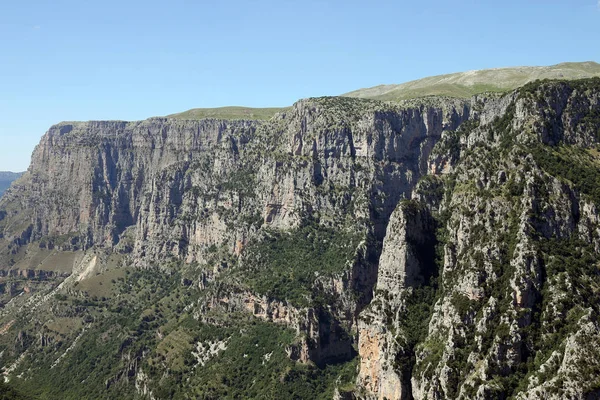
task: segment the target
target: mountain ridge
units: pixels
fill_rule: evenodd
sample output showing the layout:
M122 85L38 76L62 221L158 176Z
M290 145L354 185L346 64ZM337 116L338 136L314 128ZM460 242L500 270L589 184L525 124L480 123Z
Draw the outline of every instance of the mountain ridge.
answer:
M397 84L384 84L368 88L358 89L338 96L343 97L351 97L389 101L400 101L416 99L429 96L436 97L466 98L483 93L504 93L522 86L531 81L544 79L569 80L581 79L593 77L600 77L600 64L593 61L567 62L549 66L531 66L505 67L459 72L432 76ZM267 120L279 113L290 109L292 107L266 107L224 106L212 108L193 108L185 111L154 118L164 118L186 120L213 119L236 120ZM83 121L65 121L64 123L74 123Z
M195 108L183 112L167 115L166 118L181 119L198 119L211 118L234 119L264 120L269 119L279 112L284 111L287 107L254 108L239 106L225 106L227 107L209 108Z
M512 90L534 80L547 79L579 79L600 76L600 64L592 61L584 62L567 62L549 66L533 66L507 67L459 72L428 77L399 84L390 84L355 90L341 95L342 96L368 98L383 100L391 100L395 101L433 95L447 95L451 97L465 98L470 96L487 92L504 92Z
M598 171L600 140L600 78L569 81L537 81L505 94L479 95L468 99L434 98L396 102L340 97L305 98L267 121L153 118L134 122L98 121L52 125L34 152L31 166L0 201L0 353L5 378L22 392L46 398L258 398L345 399L506 398L531 399L594 398L600 394L600 256L600 175Z

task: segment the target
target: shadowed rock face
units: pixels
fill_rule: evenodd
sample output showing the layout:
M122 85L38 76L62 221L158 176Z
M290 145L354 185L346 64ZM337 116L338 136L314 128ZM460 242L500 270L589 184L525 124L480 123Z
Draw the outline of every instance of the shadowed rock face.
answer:
M596 397L596 389L580 380L583 375L592 380L598 366L577 367L570 358L574 352L588 360L597 358L598 325L589 321L597 319L598 309L587 295L598 280L598 269L588 269L582 265L597 259L598 228L589 212L600 199L591 185L586 190L569 170L581 168L580 175L592 174L597 167L596 151L600 104L598 80L583 85L562 83L528 86L514 94L486 104L476 123L463 126L456 137L443 137L431 156L431 171L445 171L444 175L425 177L413 192L413 201L401 204L392 215L384 241L374 298L359 318L359 350L361 365L358 380L364 398L491 398L514 395L520 398ZM414 252L416 246L433 233L437 256L432 271L430 259L418 259L414 254L431 254L426 251ZM568 311L556 312L565 302L581 312L568 323L564 319ZM561 279L582 284L576 294L559 287ZM591 342L574 344L578 335L585 335ZM421 278L430 270L434 279ZM581 265L580 258L591 258ZM432 289L437 295L428 297ZM580 212L587 209L585 218Z
M51 280L65 278L60 274L41 273L47 254L82 253L72 261L73 273L57 290L77 294L76 287L109 269L108 254L121 256L124 265L159 271L167 276L181 270L186 273L182 286L200 294L184 308L199 323L213 323L219 316L252 315L258 320L289 328L297 338L285 347L286 356L297 362L324 367L359 358L355 387L337 389L337 395L368 399L483 398L550 398L594 396L597 362L600 342L597 254L600 247L598 158L600 87L597 80L571 82L535 83L505 95L480 95L468 100L429 97L402 106L375 101L345 98L304 99L267 121L183 120L156 118L138 122L63 123L52 127L37 146L29 169L0 203L0 278ZM135 386L137 393L150 398L163 378L152 378L143 367L148 352L127 353L127 369L107 378L108 383ZM293 246L269 247L299 232L306 232L306 239ZM7 298L19 292L20 285L4 285ZM19 299L5 311L30 307ZM152 335L158 347L163 335ZM57 302L46 295L48 307Z

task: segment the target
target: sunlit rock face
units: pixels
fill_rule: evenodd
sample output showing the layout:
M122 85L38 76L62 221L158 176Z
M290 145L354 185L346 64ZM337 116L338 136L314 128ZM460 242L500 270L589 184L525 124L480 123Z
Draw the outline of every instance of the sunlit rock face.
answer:
M600 338L598 324L600 225L599 163L600 86L597 80L532 83L511 93L479 95L467 100L434 97L395 103L345 98L304 99L267 121L154 118L139 122L101 121L59 124L51 127L34 151L30 168L0 200L0 354L6 379L26 379L42 364L52 371L87 359L71 357L82 346L114 345L119 368L98 367L103 391L124 390L143 398L162 398L184 389L199 396L225 396L263 386L227 387L233 368L217 367L221 359L236 365L257 355L250 350L264 345L257 337L246 348L239 340L250 332L266 332L274 336L252 368L276 365L282 370L266 378L265 389L286 385L295 376L330 379L321 385L339 399L560 398L597 398ZM214 368L221 374L217 384L201 374L202 368ZM117 319L126 305L135 327ZM326 375L342 366L357 367L348 374ZM245 348L240 359L230 353L237 348Z

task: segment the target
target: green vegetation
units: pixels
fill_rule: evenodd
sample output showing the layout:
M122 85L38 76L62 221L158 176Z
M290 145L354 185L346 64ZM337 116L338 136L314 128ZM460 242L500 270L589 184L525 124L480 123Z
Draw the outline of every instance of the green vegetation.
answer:
M216 119L237 120L241 119L246 120L267 120L273 117L276 113L281 112L286 110L286 108L252 108L231 106L233 107L209 108L201 108L193 109L180 113L168 115L167 118L189 120L195 120L212 118Z
M315 279L320 276L332 276L341 272L348 268L348 263L353 260L360 238L358 234L338 231L315 224L310 224L289 232L269 231L262 240L250 244L246 250L246 257L238 275L250 289L257 293L288 301L294 305L305 306L328 302L323 293L314 288Z
M576 189L589 196L598 205L600 205L600 164L598 157L594 156L592 152L586 151L578 147L564 145L556 147L538 145L531 150L537 163L549 174L562 179L573 184Z
M255 177L255 172L249 169L240 169L234 171L228 175L225 181L221 184L216 186L221 190L237 192L240 197L255 197L256 182Z
M35 379L35 386L26 380L15 379L15 385L22 391L40 398L74 399L134 398L134 388L122 379L123 371L127 371L128 363L156 345L156 329L168 327L170 323L177 322L177 314L183 310L182 298L177 298L181 291L177 275L170 276L157 270L129 271L124 276L114 275L115 297L102 297L90 296L83 292L76 296L59 295L56 299L61 302L54 311L60 315L69 315L74 321L72 330L63 330L64 322L55 328L52 323L37 329L53 342L52 351L41 349L32 360L21 366L25 378ZM44 369L44 373L31 376L31 367ZM158 314L160 318L148 318L149 307ZM63 355L59 363L57 357Z
M514 144L514 135L511 131L512 125L514 119L516 107L514 103L511 103L507 108L504 114L500 118L496 118L493 122L491 131L493 135L500 138L500 147L503 153L507 153L511 149Z
M5 390L12 395L17 390L40 399L78 399L137 398L133 381L138 373L146 374L148 388L157 398L172 399L278 399L282 396L297 399L331 399L335 387L351 388L356 376L357 360L320 367L300 364L287 357L286 349L296 344L296 334L287 328L257 319L248 314L231 312L226 314L209 311L202 316L205 322L195 319L185 307L197 302L202 293L193 287L182 285L182 275L149 268L149 270L127 270L123 273L111 273L104 279L102 273L90 279L96 282L110 282L113 288L102 297L86 295L92 282L81 281L74 290L86 285L86 291L56 295L53 312L67 317L53 317L48 324L36 327L37 334L42 334L48 341L47 347L39 347L23 360L15 375L22 374L23 379L15 378L11 383L15 389L0 386L0 397ZM194 354L198 352L198 345L222 342L225 346L216 352L204 354L204 365L200 364ZM9 351L16 341L7 337L0 344L0 349ZM35 338L26 335L22 338L31 346L36 346ZM6 397L17 400L26 397Z
M581 328L581 319L593 308L592 315L598 315L600 272L597 253L591 245L575 237L545 239L541 232L536 231L537 223L547 223L545 215L538 215L539 209L530 211L531 224L524 227L537 248L537 257L542 260L540 270L535 273L545 281L539 288L533 287L528 295L536 298L534 308L528 308L515 304L514 294L510 287L517 270L511 262L519 243L518 231L521 227L519 205L525 192L525 180L523 175L536 166L517 160L532 154L536 163L547 173L560 179L576 191L600 205L600 182L598 149L561 144L556 146L535 145L526 149L516 143L511 127L515 111L514 105L510 105L504 116L493 121L490 127L491 139L498 138L501 152L493 152L488 149L477 155L466 152L460 161L463 171L499 171L498 163L508 162L517 166L498 187L493 186L476 191L477 198L504 202L508 208L508 215L496 216L498 226L491 225L498 236L492 243L497 242L500 251L497 257L485 261L491 263L493 274L484 281L485 297L477 301L471 301L459 294L453 293L450 300L458 314L482 317L482 306L488 303L489 297L494 297L497 301L487 325L492 328L480 335L481 348L475 344L475 333L470 326L458 324L456 330L465 329L464 337L454 337L455 349L447 364L450 370L446 396L452 398L458 395L457 390L475 366L467 361L472 352L487 354L495 343L508 346L514 345L514 336L510 333L516 327L501 321L502 316L516 309L520 318L531 318L531 324L518 330L523 344L521 349L522 363L509 367L501 361L489 363L486 374L492 378L486 383L496 387L495 396L509 397L526 389L529 377L537 373L542 382L555 375L559 364L546 368L542 374L538 373L540 367L554 351L564 352L565 340ZM596 78L583 81L547 83L537 81L521 90L526 95L533 94L543 99L542 107L548 97L539 91L550 91L560 86L568 86L577 90L588 90L600 81ZM434 366L442 355L438 343L429 338L422 346L425 358L418 366L417 373L425 370L431 362ZM534 176L532 181L541 210L552 206L547 177ZM474 261L479 272L484 270L484 256L473 250L459 256L459 268ZM577 122L579 130L583 125L587 135L589 127L598 127L597 113L593 111ZM594 377L598 367L594 365L578 366L587 376ZM480 159L493 160L494 168L482 169ZM463 212L471 217L477 211L467 206ZM469 397L483 381L479 382L466 392ZM464 178L458 185L465 188L470 182ZM443 242L444 232L438 232L438 239ZM448 285L448 276L444 276L444 285ZM480 231L477 225L471 231ZM467 199L470 191L465 191Z
M532 98L540 102L545 102L544 95L548 98L552 98L552 91L558 86L566 86L573 90L577 90L581 92L586 92L597 91L600 87L600 74L590 74L590 76L581 76L575 79L569 80L554 80L539 78L541 79L529 82L521 87L519 91L519 94L526 97Z
M600 296L600 270L598 266L598 256L593 247L579 239L572 237L561 239L539 239L538 246L548 280L540 294L540 303L532 310L532 323L524 330L527 360L521 367L521 375L530 375L536 373L542 382L546 380L557 372L560 362L557 360L539 374L540 366L548 361L553 352L564 354L566 339L580 329L582 318L590 312L595 316L599 312ZM597 377L600 370L594 361L581 366L579 372L590 377ZM595 350L589 348L591 343L580 343L580 351L595 355ZM514 385L516 391L524 389L527 380L522 380L518 387Z
M447 221L439 218L434 222L437 227L437 237L432 236L422 242L417 242L409 237L407 241L414 253L418 258L424 280L423 285L413 287L403 294L404 309L398 314L398 334L397 339L403 349L396 356L393 367L398 370L406 381L410 381L411 377L418 376L432 364L434 368L443 354L443 345L432 348L431 338L427 343L423 343L428 336L428 329L430 320L433 314L433 307L440 294L439 281L439 272L443 262L438 253L443 246L443 242L437 242L445 240L445 225ZM400 203L408 218L420 218L427 213L425 205L414 200L405 200ZM425 177L419 186L419 194L423 194L428 192L430 184L434 182L431 177ZM424 346L426 350L426 359L417 365L415 351ZM436 197L442 197L444 193L444 187L437 187L436 192ZM444 184L441 178L435 185ZM386 315L389 311L393 314L396 310L386 310ZM388 329L394 330L393 326L389 324ZM441 338L436 335L436 340Z
M218 336L228 340L227 349L211 360L203 367L197 367L189 385L193 388L187 398L216 399L238 399L242 398L263 399L278 399L282 398L299 399L331 399L337 380L340 386L352 385L355 378L357 365L356 361L321 368L297 364L289 359L285 353L285 348L293 343L294 333L276 325L253 320L224 328L211 328L219 331Z
M0 380L0 400L26 400L31 398L29 397L28 397L19 392L6 383L4 383L4 379Z
M472 300L464 294L460 293L453 293L451 299L451 303L458 313L462 316L471 312L474 310L478 303L476 300Z
M411 377L418 376L427 368L433 369L439 362L443 353L443 345L439 336L434 339L430 338L425 342L428 334L428 327L433 311L433 306L438 296L437 277L432 277L430 281L424 286L416 287L409 293L405 300L406 309L401 313L399 323L402 333L398 338L402 344L403 351L398 353L394 361L394 368L401 373L404 378L410 380ZM415 350L423 347L426 351L426 357L417 365L416 360Z

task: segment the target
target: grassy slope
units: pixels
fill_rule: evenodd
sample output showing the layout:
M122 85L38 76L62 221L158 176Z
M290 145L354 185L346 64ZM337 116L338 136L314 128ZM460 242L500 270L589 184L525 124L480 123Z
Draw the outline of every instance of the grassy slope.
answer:
M194 120L207 118L230 119L264 120L267 120L274 116L277 112L284 110L284 108L254 108L231 106L232 107L209 108L199 108L193 109L180 113L173 114L166 116L169 118Z
M546 67L522 67L502 68L462 72L425 78L397 85L383 85L358 90L344 94L343 96L375 99L382 100L401 100L432 95L438 95L463 98L485 92L501 92L514 89L523 85L528 82L539 79L576 79L600 76L600 64L593 62L583 62L579 63L563 63Z
M344 94L342 96L394 101L417 98L427 96L446 96L460 98L467 98L475 94L487 92L503 92L514 89L534 80L541 79L576 79L600 76L600 64L593 62L573 62L544 67L515 67L470 71L429 77L401 84L381 85L375 87L361 89ZM232 106L216 108L197 108L178 113L167 115L167 118L195 120L209 118L230 119L267 120L287 108L255 108Z
M150 379L150 389L158 399L242 399L331 399L336 386L351 387L355 379L357 360L320 368L293 362L284 350L295 342L296 333L282 326L266 322L245 314L208 310L197 320L186 306L196 303L203 293L195 287L181 285L181 275L175 272L171 275L155 270L137 270L114 268L78 282L71 292L56 294L50 308L40 309L35 319L8 317L17 320L6 335L0 335L0 349L4 350L8 366L17 359L15 351L23 351L15 337L19 331L35 332L48 340L47 346L39 346L39 340L29 342L31 355L23 360L10 383L16 390L41 399L132 399L136 396L132 378L125 374L135 365L135 371L143 371ZM226 343L226 348L207 358L201 366L193 354L198 343L205 345L219 341ZM0 327L7 323L0 316ZM34 337L32 332L23 337ZM57 364L59 355L64 355Z

